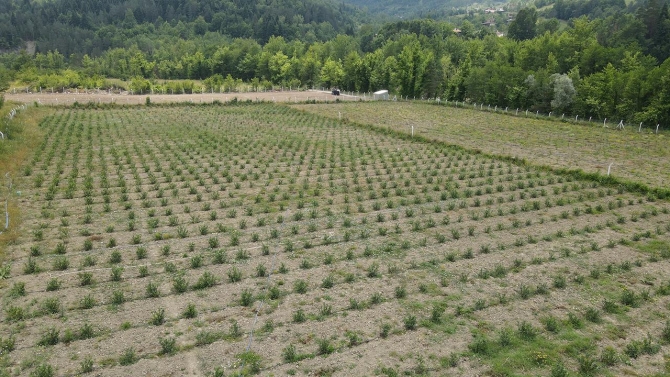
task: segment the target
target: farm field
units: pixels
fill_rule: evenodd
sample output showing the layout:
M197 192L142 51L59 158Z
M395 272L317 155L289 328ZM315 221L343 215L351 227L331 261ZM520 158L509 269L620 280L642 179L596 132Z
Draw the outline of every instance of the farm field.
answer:
M616 129L617 122L608 121L608 128L604 128L602 123L580 122L565 122L536 119L534 113L525 118L522 110L519 116L501 116L502 110L496 112L450 107L426 103L406 102L358 102L340 104L337 108L323 104L311 105L295 105L299 109L317 113L334 118L342 117L358 123L386 127L409 134L413 125L415 134L490 154L523 158L534 164L566 169L580 169L586 172L606 175L610 164L613 176L629 181L639 182L649 186L667 188L670 184L670 152L667 125L661 125L661 133L655 134L656 125L644 125L642 132L638 133L638 125L627 124L623 131ZM510 115L516 110L509 110Z
M55 108L39 125L45 137L14 181L22 221L20 236L8 246L0 289L0 376L90 375L215 376L252 375L274 376L517 375L550 376L585 375L666 375L670 368L670 203L613 186L606 186L437 143L414 141L286 106L267 104L120 107L104 109ZM353 117L362 106L346 104L324 108L312 104L306 108ZM382 110L383 103L368 108Z

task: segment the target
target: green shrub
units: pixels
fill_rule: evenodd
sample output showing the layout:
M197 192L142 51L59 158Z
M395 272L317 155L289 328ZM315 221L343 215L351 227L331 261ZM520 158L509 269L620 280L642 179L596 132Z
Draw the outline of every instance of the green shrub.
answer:
M3 355L13 351L15 348L15 339L13 336L9 336L11 337L5 338L0 337L0 355Z
M631 307L638 307L639 305L639 297L632 291L628 289L624 289L621 295L620 302L624 305Z
M417 320L416 316L412 315L407 315L409 316L404 317L403 321L405 329L409 331L415 330L417 327Z
M149 298L155 298L160 297L159 285L153 282L149 282L146 287L146 297Z
M261 371L262 365L262 361L261 356L256 353L252 351L247 351L237 355L237 358L244 367L240 374L245 375L250 375L257 374Z
M223 334L219 332L215 332L207 331L203 330L196 334L196 346L202 346L210 344L215 342L223 338Z
M173 291L178 294L186 292L188 288L188 283L184 276L178 275L180 276L175 276L173 280Z
M525 321L524 321L519 324L517 332L520 339L524 340L529 341L533 340L536 337L537 333L536 331L531 324Z
M335 351L335 347L334 346L329 339L328 339L322 338L324 339L318 339L317 342L317 354L320 355L325 355L333 353Z
M293 314L293 322L298 323L302 323L306 321L307 319L307 317L304 311L305 310L299 309Z
M32 274L36 274L40 272L41 270L37 263L33 258L34 257L28 257L28 261L27 259L26 262L23 266L23 273L27 275Z
M295 281L294 286L294 290L296 293L303 294L307 292L308 288L308 284L306 281L302 280L298 279L300 280Z
M181 317L189 319L191 318L195 318L198 314L195 304L191 303L189 303L184 310Z
M551 377L569 377L570 375L569 371L568 371L562 363L558 362L552 368L550 374Z
M251 306L254 303L255 299L251 290L249 289L245 289L241 292L240 299L240 305L247 307Z
M12 285L12 287L10 291L10 296L14 298L25 296L26 293L25 288L25 283L23 282L17 282Z
M600 368L598 362L588 355L579 355L578 360L579 367L578 369L581 375L586 376L591 376L595 374Z
M93 296L89 294L83 297L80 302L80 308L83 309L89 309L93 308L96 304L96 301Z
M237 267L233 267L232 269L228 271L227 275L229 280L231 283L238 282L242 280L242 273Z
M598 323L601 321L601 317L600 312L598 309L594 308L588 308L585 313L585 317L588 321L596 323Z
M212 287L217 284L216 283L216 278L211 272L207 271L205 271L199 278L195 285L193 287L194 289L199 290Z
M95 335L93 327L90 324L86 323L79 329L78 338L82 340L87 339L93 338Z
M58 329L54 327L50 327L52 328L49 328L41 335L40 339L37 344L41 346L50 346L55 345L59 343L60 333Z
M401 299L406 297L407 294L406 289L404 286L399 286L395 288L395 296L397 299Z
M111 303L114 305L120 305L126 302L125 296L123 291L113 291L112 294Z
M513 331L508 328L504 328L500 330L498 342L501 347L507 347L511 345L513 341Z
M559 322L557 318L552 316L551 316L544 318L542 321L544 325L546 330L552 333L557 333L560 327Z
M135 351L133 347L125 349L119 358L119 364L123 366L131 365L135 363L138 360Z
M88 272L82 272L78 274L81 286L87 286L93 284L93 277L92 273Z
M239 324L236 320L232 320L234 321L231 321L231 325L229 330L229 334L230 338L234 339L238 339L242 337L243 333L239 325Z
M490 347L489 340L485 336L481 335L476 335L473 340L468 346L469 350L475 354L482 355L487 355L490 351Z
M93 359L89 356L87 356L80 364L80 370L82 374L91 373L94 369L94 363Z
M319 320L321 320L331 315L332 315L333 311L332 305L330 305L325 303L324 302L319 310L319 314L318 316Z
M155 326L159 326L165 323L165 309L163 308L159 308L151 313L151 318L149 322L149 323Z
M334 276L332 275L328 275L322 282L321 287L325 289L329 289L333 287L334 285Z
M66 257L62 256L64 257L58 257L54 259L53 264L52 266L54 270L59 271L63 271L68 269L69 267L69 261Z
M299 360L296 348L293 344L289 344L289 346L285 347L282 351L282 357L284 361L284 362L289 363L295 362Z
M621 358L616 350L612 347L609 347L609 346L604 349L603 350L600 357L600 361L605 365L608 366L612 366L618 364L621 360Z
M159 341L161 348L160 354L165 355L170 355L175 353L178 349L176 345L176 338L172 337L168 337L164 338L160 338Z
M113 266L111 269L110 277L111 281L118 281L122 280L123 268L124 267L118 266Z
M44 299L41 305L41 306L43 313L48 314L56 314L60 312L61 308L61 304L59 298L55 297L51 297Z
M54 368L50 365L45 363L41 363L43 364L39 364L30 374L30 377L53 377L55 374Z

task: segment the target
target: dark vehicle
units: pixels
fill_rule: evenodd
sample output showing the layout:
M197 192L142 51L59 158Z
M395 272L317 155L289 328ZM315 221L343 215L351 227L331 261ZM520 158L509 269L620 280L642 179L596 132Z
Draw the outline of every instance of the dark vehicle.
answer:
M334 95L339 96L340 94L340 90L336 88L334 89L332 89L332 95Z

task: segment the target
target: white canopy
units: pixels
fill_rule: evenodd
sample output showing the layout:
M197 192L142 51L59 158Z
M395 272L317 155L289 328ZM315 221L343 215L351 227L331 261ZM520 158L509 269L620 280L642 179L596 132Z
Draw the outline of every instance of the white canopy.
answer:
M378 91L373 93L374 95L374 99L388 100L389 98L389 94L388 90L380 90Z

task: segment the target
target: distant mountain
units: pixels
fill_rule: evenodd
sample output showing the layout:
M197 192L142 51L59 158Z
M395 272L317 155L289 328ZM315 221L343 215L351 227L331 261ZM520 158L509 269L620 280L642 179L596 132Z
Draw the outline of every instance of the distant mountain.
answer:
M427 17L432 15L448 13L455 8L463 7L475 3L473 0L342 0L346 3L365 10L373 14L393 16L399 18L404 18Z

